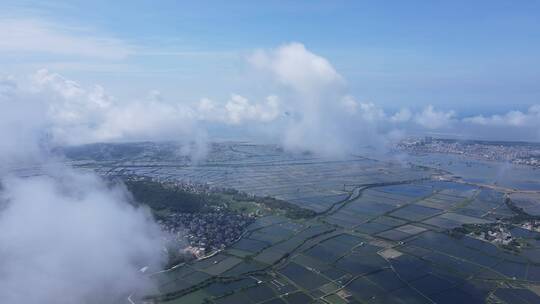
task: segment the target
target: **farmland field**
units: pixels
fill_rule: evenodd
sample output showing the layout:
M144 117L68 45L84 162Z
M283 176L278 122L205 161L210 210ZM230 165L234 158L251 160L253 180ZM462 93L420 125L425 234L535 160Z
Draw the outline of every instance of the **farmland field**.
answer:
M201 183L223 189L231 189L261 197L269 196L316 212L313 216L293 219L283 214L263 215L250 224L241 239L210 257L189 262L153 275L159 283L154 294L136 295L139 299L153 303L266 303L457 303L540 303L540 233L525 224L535 221L539 210L537 196L529 182L521 191L519 181L502 182L488 177L497 164L477 164L488 168L468 177L468 166L458 167L455 175L452 171L457 165L427 167L433 160L418 161L421 165L355 156L344 159L326 159L304 154L289 154L271 145L256 145L240 143L215 144L206 161L194 165L184 160L171 161L149 153L132 157L128 161L118 158L97 161L83 154L72 155L71 161L80 167L115 176L144 176L159 180Z

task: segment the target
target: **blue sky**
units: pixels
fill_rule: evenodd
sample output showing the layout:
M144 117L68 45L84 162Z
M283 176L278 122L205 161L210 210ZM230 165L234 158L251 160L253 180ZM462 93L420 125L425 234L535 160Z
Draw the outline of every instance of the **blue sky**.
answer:
M206 1L116 1L4 1L0 5L0 18L51 26L54 32L77 38L89 36L100 39L114 39L114 48L97 51L128 53L110 57L99 54L62 53L56 50L1 50L0 66L6 73L20 74L41 68L46 68L88 84L100 83L117 96L128 98L141 95L156 88L169 98L190 100L203 97L224 98L233 92L254 96L269 94L268 89L246 80L245 57L255 50L274 48L289 42L301 42L312 52L326 58L346 80L348 91L360 100L372 101L394 111L404 106L415 108L431 104L442 109L454 109L461 115L524 109L540 100L540 1Z

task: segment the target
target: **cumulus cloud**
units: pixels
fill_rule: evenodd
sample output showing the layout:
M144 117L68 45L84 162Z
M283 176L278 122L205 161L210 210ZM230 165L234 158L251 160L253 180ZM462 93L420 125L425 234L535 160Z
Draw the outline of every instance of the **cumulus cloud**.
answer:
M346 111L351 114L353 114L357 113L359 104L358 103L352 96L348 95L346 96L344 96L341 100L341 105L345 111Z
M367 145L381 147L394 138L393 134L402 134L411 129L416 131L446 129L458 126L460 121L454 111L442 111L429 106L415 113L405 107L395 113L388 113L375 103L357 100L347 92L344 79L327 60L313 53L298 43L291 43L272 50L259 50L247 59L259 73L270 77L277 86L268 86L268 96L261 100L252 100L239 94L232 94L226 101L217 101L205 98L193 103L168 101L158 90L151 91L146 97L136 100L117 100L102 86L85 87L75 81L44 69L36 72L31 78L31 86L20 85L13 79L5 80L0 87L1 96L20 94L21 88L30 87L28 94L39 100L38 105L47 115L47 135L55 144L79 144L97 142L151 140L174 140L186 143L193 143L202 151L206 151L205 142L209 138L208 129L217 130L237 131L241 129L262 130L263 135L280 140L286 149L297 151L308 150L334 156L347 154ZM494 124L499 121L511 121L516 124L534 120L536 108L532 108L526 113L514 112L501 116L486 117L481 116L464 119L461 123Z
M401 123L410 121L412 117L413 116L411 111L407 108L404 108L399 111L395 113L390 117L390 121L396 123Z
M438 111L431 105L429 105L420 112L416 114L414 118L415 122L424 127L430 129L436 129L448 126L451 124L452 120L455 116L455 112L453 111L443 112L445 111Z
M174 140L193 143L205 152L205 142L210 136L207 132L234 132L249 130L251 138L258 138L253 132L281 142L286 149L303 151L307 150L332 155L344 155L366 145L382 147L397 134L403 134L411 130L417 133L439 130L463 132L466 125L489 127L505 125L519 127L533 126L538 119L539 107L531 107L527 112L513 111L500 115L459 118L455 111L443 111L430 105L415 113L406 107L394 113L388 112L373 102L358 100L347 92L345 81L328 60L312 52L300 43L289 43L272 50L259 50L247 58L258 74L271 78L269 82L262 83L262 87L267 89L267 96L263 98L234 94L222 101L204 98L196 102L176 102L168 100L157 89L138 100L117 100L102 86L85 87L75 81L44 69L36 72L31 78L31 85L27 86L12 78L4 78L0 83L0 99L19 94L27 94L40 101L36 103L47 115L47 134L56 144L78 144L94 142L152 140ZM27 87L31 88L26 92L20 93ZM472 134L476 129L465 131ZM229 134L228 138L234 138L234 134Z
M49 131L55 142L62 144L79 144L97 142L136 140L189 139L198 134L195 127L196 121L192 109L181 104L168 103L163 100L158 92L151 92L149 98L127 102L119 102L106 92L102 86L97 85L91 88L85 88L75 81L67 79L56 73L52 73L47 70L40 70L32 76L34 92L45 105L50 125Z
M146 265L156 270L164 260L162 236L158 226L145 209L137 208L129 204L129 195L121 186L111 187L94 174L81 172L61 164L48 153L51 138L47 132L55 122L49 111L49 104L37 96L16 89L0 102L0 176L0 303L117 303L124 300L132 291L151 289L153 285L148 276L143 275L139 270ZM84 95L84 90L71 82L55 88L63 91L60 100ZM21 168L33 168L35 172L30 177L14 173ZM91 95L88 100L100 95Z
M173 140L183 142L197 142L203 147L203 138L207 138L206 123L217 123L236 126L247 123L267 123L276 120L282 113L279 97L270 94L261 102L254 102L238 94L233 94L226 102L218 102L205 98L196 103L169 102L156 90L151 91L146 98L138 100L118 101L101 86L84 87L76 81L68 79L59 74L42 69L32 75L30 87L27 94L32 94L47 114L48 123L47 128L48 134L56 144L80 144L96 142L153 140Z
M488 116L480 115L469 117L463 119L464 122L468 122L474 124L486 126L511 126L515 127L530 126L540 126L540 105L533 105L525 112L514 110L508 112L502 115L496 115Z
M328 89L334 89L336 85L343 84L343 78L326 59L313 53L306 49L304 45L299 43L290 43L271 51L259 50L249 57L250 64L259 69L271 72L280 83L308 95Z
M340 132L341 124L338 118L349 112L355 112L358 104L351 98L346 98L338 92L343 83L343 78L326 59L311 52L299 43L291 43L272 50L259 50L249 57L249 61L255 69L270 76L273 81L291 93L286 97L283 107L290 117L287 125L282 127L282 140L285 148L296 150L309 150L333 154L343 149L343 136Z
M234 125L238 125L247 122L259 122L261 123L270 122L276 119L280 114L280 109L279 98L276 96L268 96L264 102L254 103L247 99L247 98L237 94L233 94L227 102L223 104L219 104L209 99L205 98L201 99L197 107L197 114L200 119L206 121L214 121Z
M387 119L386 114L383 109L382 109L373 103L369 102L365 103L360 103L359 105L360 111L359 111L361 119L371 122L377 122Z
M435 129L447 127L452 121L456 113L437 111L430 105L418 113L412 113L407 107L395 113L387 113L379 106L372 102L359 101L347 93L346 82L328 60L312 52L300 43L289 43L272 50L259 50L249 57L249 61L256 70L268 74L281 88L282 109L291 115L280 130L282 141L285 147L291 150L308 150L334 156L353 152L363 146L383 148L386 144L405 132L404 128L419 128Z
M516 110L511 110L505 113L490 115L477 115L463 118L460 121L459 127L462 133L470 137L483 139L502 140L536 141L540 140L540 105L532 105L526 111Z
M412 111L408 108L404 108L394 113L387 112L375 103L357 100L347 93L346 82L328 60L314 53L299 43L289 43L274 49L257 51L247 59L255 69L269 76L278 86L276 90L280 92L281 107L285 113L289 113L287 122L280 121L283 126L279 130L284 146L292 150L300 150L305 149L335 155L351 152L363 145L381 146L409 132L417 134L439 131L471 138L490 138L489 134L496 130L498 135L506 139L536 140L540 135L540 106L532 106L526 111L513 110L504 114L488 116L482 115L462 118L453 110L442 110L429 105L418 111ZM512 128L502 130L504 126Z
M57 168L46 171L46 175L26 178L6 177L2 179L3 189L0 193L0 201L3 206L0 215L0 282L0 303L117 303L124 300L133 290L149 290L154 284L138 270L144 266L159 267L163 258L160 230L146 211L128 205L123 188L108 188L100 179L93 175L80 173L68 168Z
M280 106L287 115L285 120L280 120L281 128L276 129L285 148L292 150L309 150L331 155L341 155L356 151L359 147L367 145L383 148L388 143L404 136L408 133L420 134L430 133L435 131L458 135L467 138L493 138L488 135L496 129L496 134L505 139L536 140L540 133L540 106L533 106L524 112L515 110L501 115L484 116L484 115L462 118L453 110L442 110L429 105L418 111L412 111L408 108L404 108L394 113L387 112L375 103L357 100L347 92L345 81L328 60L314 53L299 43L289 43L272 50L259 50L247 59L256 70L270 77L277 86L272 89L280 93ZM505 126L513 128L501 130Z
M225 107L227 113L228 121L234 124L238 124L244 120L255 120L263 122L271 121L278 117L279 113L279 104L277 96L269 96L264 104L257 104L253 105L245 98L239 95L233 95L227 103Z
M307 150L333 156L346 154L355 151L358 147L367 145L380 146L384 144L385 138L381 135L391 131L388 127L389 118L382 108L371 102L358 101L346 92L345 80L336 70L328 60L312 52L300 43L289 43L272 50L259 50L249 57L249 61L255 69L269 76L282 88L280 97L283 110L289 114L280 131L283 145L289 150Z

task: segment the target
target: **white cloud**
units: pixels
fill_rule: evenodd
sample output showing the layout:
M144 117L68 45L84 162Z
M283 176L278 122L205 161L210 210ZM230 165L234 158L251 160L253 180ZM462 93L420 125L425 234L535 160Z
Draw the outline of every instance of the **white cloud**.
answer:
M540 126L540 105L533 105L525 112L518 111L516 110L510 111L502 115L496 115L488 116L480 115L464 118L463 121L474 124L488 126L509 126L516 127L535 126Z
M417 133L439 129L475 136L482 136L489 133L488 127L509 126L520 129L524 133L530 134L529 138L534 139L538 137L540 126L540 106L533 106L525 112L511 111L502 115L484 116L480 115L459 120L454 110L445 111L428 106L416 113L405 107L394 113L387 113L374 103L357 101L354 97L346 94L345 82L329 61L307 49L304 45L297 43L290 43L271 50L259 50L248 59L254 67L272 77L273 81L286 89L281 91L282 108L286 113L290 113L288 124L280 129L284 146L293 149L306 149L331 154L338 154L351 151L364 144L375 145L409 131ZM484 131L477 128L471 128L470 124L484 127Z
M351 152L364 145L381 146L395 134L402 134L410 129L417 133L436 129L459 130L467 124L482 126L538 126L540 106L533 106L526 112L512 111L502 115L484 116L480 115L459 120L454 111L442 111L429 106L415 113L406 108L394 113L387 113L375 103L358 101L344 90L342 78L327 60L310 52L300 44L291 44L269 51L258 51L259 59L255 60L260 72L270 75L284 90L271 86L280 95L270 95L263 100L254 101L238 94L232 94L229 99L220 102L204 98L195 103L173 102L166 100L158 90L151 91L145 98L134 100L117 100L101 86L85 87L77 82L46 70L40 70L33 75L30 93L35 101L47 114L44 131L58 144L75 144L108 141L145 140L173 140L195 142L204 150L202 143L208 139L207 129L211 132L235 132L248 129L251 137L256 132L262 133L274 140L280 140L284 147L293 150L308 150L334 155L341 155ZM17 95L29 86L10 78L0 81L0 97ZM304 63L297 66L296 76L284 81L280 69L275 70L271 64L285 65L294 62ZM321 64L325 73L316 73L311 70ZM235 134L222 134L229 138ZM249 126L244 129L237 126Z
M344 109L346 111L352 115L353 114L357 113L358 109L358 102L352 96L348 95L347 95L342 98L341 99L341 105Z
M233 125L239 125L247 122L252 123L265 123L274 121L279 117L280 111L280 105L278 96L269 95L264 102L254 103L248 100L247 98L237 94L232 94L229 100L223 104L215 102L207 98L201 99L196 107L195 106L197 116L201 121L218 122Z
M162 253L163 241L159 228L152 220L149 213L141 209L136 209L127 203L125 194L121 188L111 189L95 175L81 173L64 167L46 170L46 175L26 178L2 177L0 225L0 242L2 246L0 253L0 303L117 303L125 299L126 295L138 289L147 290L154 287L149 278L139 273L140 267L149 266L153 269L159 267L164 257Z
M42 133L51 138L55 144L80 144L96 142L151 140L173 140L198 143L203 150L201 139L206 138L206 123L220 123L230 125L239 125L247 123L268 123L276 120L281 112L280 102L278 96L270 95L262 102L252 102L240 95L234 93L225 103L217 103L208 99L203 99L197 104L193 105L182 103L169 102L156 90L151 91L146 98L140 100L120 101L109 95L102 86L86 87L59 74L43 69L31 75L31 85L24 84L19 87L15 83L9 82L10 91L30 95L32 98L14 98L9 102L19 104L23 107L28 106L30 102L41 107L45 113ZM32 128L33 132L39 128Z
M257 104L251 104L248 99L236 94L231 96L231 99L225 104L225 108L227 115L227 121L233 124L238 124L245 120L253 120L263 122L269 122L277 118L279 114L279 99L275 96L269 96L265 103Z
M396 123L401 123L410 121L413 115L412 115L411 111L407 108L403 108L390 117L390 121Z
M33 77L35 91L46 105L51 135L56 142L68 144L78 144L94 142L122 140L171 139L181 140L194 134L195 116L191 108L178 104L172 104L163 101L160 94L154 91L147 100L140 100L129 102L119 102L107 93L103 87L97 85L90 89L83 88L79 83L66 79L60 75L46 70L40 70Z
M201 119L211 119L217 115L219 115L215 113L218 111L216 103L210 99L206 98L202 98L199 102L199 103L197 107L198 112Z
M82 173L58 163L47 153L51 139L47 134L52 125L59 124L51 114L50 105L56 105L59 112L69 99L77 105L65 109L78 115L85 115L78 104L83 101L100 106L104 98L100 89L88 93L81 87L56 75L41 72L41 84L50 89L47 94L24 91L16 85L9 85L12 90L7 98L0 98L0 212L0 303L118 303L134 290L154 287L148 277L140 274L139 269L144 266L159 267L163 259L162 250L163 244L159 228L151 219L147 211L135 208L127 202L127 195L122 187L112 187L91 173ZM21 178L10 171L14 168L32 168L39 174ZM66 124L72 123L73 116L68 119L62 118Z
M87 30L72 28L36 19L0 19L0 53L19 53L23 52L75 56L89 57L105 59L122 59L133 53L133 49L126 43L118 39L99 35Z
M290 43L271 51L260 50L254 53L249 59L250 63L255 67L272 73L278 82L306 94L312 94L343 83L343 79L326 59L307 50L303 44L297 43Z
M443 112L445 111L438 111L431 105L424 108L422 112L416 114L414 118L415 122L424 127L430 129L436 129L449 126L455 116L455 112L453 111Z
M350 152L362 145L377 145L388 140L402 136L409 131L419 133L440 129L472 137L484 137L497 126L497 134L504 138L537 139L540 135L540 105L532 106L525 112L513 110L501 115L485 116L481 115L460 119L453 110L443 111L430 105L415 113L405 107L394 113L387 113L374 103L357 101L354 97L346 94L345 81L328 60L312 52L300 43L289 43L272 50L259 50L249 57L249 62L258 70L263 72L283 88L280 92L283 111L290 114L287 124L278 130L286 148L301 150L306 149L335 155ZM501 130L505 125L513 129Z
M33 82L37 89L49 88L53 91L61 95L65 98L69 98L76 97L83 95L84 91L78 83L74 81L66 79L60 75L55 73L51 73L46 69L39 69L32 77Z
M386 119L387 118L385 112L379 107L374 104L374 103L369 102L367 103L360 103L360 110L359 112L361 119L371 122L379 122Z
M285 148L292 150L308 150L328 155L344 155L364 145L380 145L382 141L382 136L378 136L380 129L384 128L381 123L388 120L384 111L373 103L356 101L354 97L346 94L344 79L335 69L328 60L310 51L303 45L299 43L290 43L273 50L259 50L249 58L250 63L258 70L269 76L283 88L281 98L284 112L289 113L287 121L278 130Z

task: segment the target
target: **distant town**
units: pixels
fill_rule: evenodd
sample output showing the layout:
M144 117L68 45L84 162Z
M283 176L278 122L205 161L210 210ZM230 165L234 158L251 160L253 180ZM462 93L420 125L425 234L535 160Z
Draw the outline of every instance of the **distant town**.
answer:
M479 141L473 140L440 139L427 136L425 137L414 137L403 140L396 145L397 150L415 154L435 153L463 155L472 158L493 161L502 161L511 163L536 167L540 167L540 144L520 142Z

